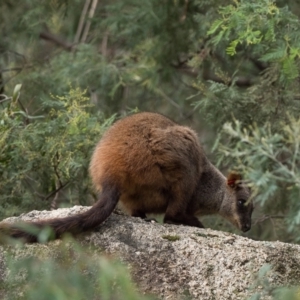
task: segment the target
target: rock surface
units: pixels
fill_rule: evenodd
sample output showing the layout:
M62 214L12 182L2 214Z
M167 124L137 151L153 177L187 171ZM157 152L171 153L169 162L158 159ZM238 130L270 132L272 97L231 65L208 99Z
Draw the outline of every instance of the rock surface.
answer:
M84 234L76 237L81 243L93 245L99 250L99 255L103 252L114 255L129 264L133 278L142 292L154 294L163 299L183 299L186 294L188 299L244 299L257 291L258 287L253 290L249 289L255 281L258 271L266 264L271 264L272 268L267 274L269 282L277 286L286 285L299 285L300 279L300 246L278 242L258 242L232 234L208 229L200 229L191 227L152 223L146 222L140 219L122 215L112 214L107 221L93 232ZM9 218L4 221L13 222L21 220L32 221L44 218L63 217L85 211L86 207L76 206L69 209L59 209L55 211L34 211L19 217ZM51 254L51 248L57 241L43 245L35 244L26 246L24 250L30 255L37 253L42 248L47 248L47 253ZM0 247L0 278L4 278L6 273L2 255L3 247Z

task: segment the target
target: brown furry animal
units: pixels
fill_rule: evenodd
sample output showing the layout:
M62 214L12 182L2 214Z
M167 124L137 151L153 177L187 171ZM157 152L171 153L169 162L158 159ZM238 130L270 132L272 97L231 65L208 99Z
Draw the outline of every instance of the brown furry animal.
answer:
M146 213L165 213L164 222L169 223L181 224L198 227L203 227L197 216L212 214L219 214L243 231L248 231L251 227L252 202L248 200L250 196L250 190L242 181L238 174L233 173L227 178L207 159L195 133L192 129L177 124L160 114L144 112L132 115L116 122L104 135L97 146L93 154L90 165L90 172L92 180L99 193L99 199L90 210L80 214L64 218L47 220L30 223L40 228L47 226L52 227L57 239L65 232L76 233L92 229L102 223L112 212L119 202L131 216L146 218ZM6 224L1 227L12 237L24 239L28 242L37 242L36 237L15 226Z

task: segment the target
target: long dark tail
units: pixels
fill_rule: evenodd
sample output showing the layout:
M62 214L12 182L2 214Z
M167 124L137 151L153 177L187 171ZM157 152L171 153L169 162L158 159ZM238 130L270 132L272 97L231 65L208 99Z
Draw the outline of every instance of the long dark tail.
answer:
M83 213L65 218L51 219L35 222L26 223L23 230L21 226L8 224L0 225L0 230L11 237L21 239L29 243L37 242L38 234L32 234L27 232L25 228L29 226L33 226L38 228L38 232L42 230L43 228L48 227L52 228L54 235L54 239L60 238L64 233L68 232L74 234L89 230L94 228L106 220L116 206L118 202L120 194L119 190L116 185L108 184L104 185L98 201L87 211Z

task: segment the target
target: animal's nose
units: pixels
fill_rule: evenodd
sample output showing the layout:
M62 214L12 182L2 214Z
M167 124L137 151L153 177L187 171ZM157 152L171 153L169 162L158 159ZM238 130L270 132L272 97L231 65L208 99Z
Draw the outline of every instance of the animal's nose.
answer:
M249 231L251 228L251 224L247 224L249 223L245 224L242 226L242 231L245 232Z

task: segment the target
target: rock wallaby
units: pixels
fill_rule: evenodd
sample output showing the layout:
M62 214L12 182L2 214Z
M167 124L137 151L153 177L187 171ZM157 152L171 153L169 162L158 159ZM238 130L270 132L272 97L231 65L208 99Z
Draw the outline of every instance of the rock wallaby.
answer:
M178 125L166 117L156 113L143 112L132 115L116 122L104 135L96 147L92 156L90 164L90 173L93 183L99 194L99 199L89 210L83 213L65 218L51 219L29 223L40 228L47 226L52 227L56 239L66 232L77 233L92 229L107 219L118 203L132 216L146 218L146 213L164 213L164 223L181 224L198 227L204 227L197 217L202 215L219 214L244 232L250 230L251 226L252 202L248 201L250 196L250 190L237 173L230 173L227 179L206 157L195 132L188 127ZM22 238L27 242L36 242L37 238L16 226L5 224L0 227L0 231L7 232L11 237Z

